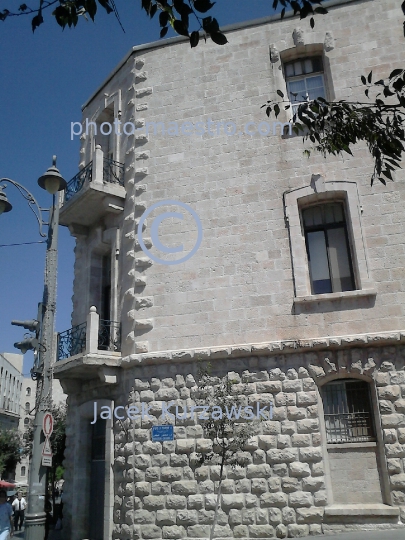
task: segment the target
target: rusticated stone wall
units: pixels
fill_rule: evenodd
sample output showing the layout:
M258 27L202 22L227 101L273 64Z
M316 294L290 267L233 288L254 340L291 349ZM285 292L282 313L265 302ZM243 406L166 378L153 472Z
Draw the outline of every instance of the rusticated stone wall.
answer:
M246 467L226 470L216 531L216 538L273 538L296 537L323 533L326 521L335 530L353 527L343 516L334 523L324 517L325 508L339 501L333 501L333 479L329 472L330 462L326 448L319 385L336 377L359 378L370 382L373 391L377 390L379 410L375 412L378 440L376 446L378 473L382 478L380 501L400 507L401 517L405 522L405 416L402 409L405 395L404 346L379 348L364 348L272 356L220 359L213 364L216 375L230 374L231 378L239 380L235 393L244 388L248 403L274 403L273 419L260 422L257 435L253 436L243 450L249 462ZM162 401L184 406L194 404L198 391L195 380L196 364L183 363L175 365L152 365L125 370L125 384L127 399L116 400L121 406L147 402L151 408L152 419L123 420L115 423L115 456L114 539L207 539L214 514L219 476L218 464L195 468L196 452L209 452L213 443L204 437L202 428L194 419L176 420L174 442L151 442L151 426L161 423ZM372 528L395 526L399 516L388 518L359 517L354 521ZM369 479L375 489L375 477ZM367 473L363 479L367 489ZM385 456L382 434L385 440Z

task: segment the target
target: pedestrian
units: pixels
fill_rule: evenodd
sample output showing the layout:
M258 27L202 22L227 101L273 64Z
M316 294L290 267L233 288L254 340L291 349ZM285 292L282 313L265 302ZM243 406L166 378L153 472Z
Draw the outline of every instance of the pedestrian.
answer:
M27 506L26 501L22 496L22 493L19 491L17 494L17 498L13 501L12 505L14 512L14 528L16 531L21 530L24 521L24 517L26 506Z
M0 540L8 540L8 538L13 536L14 532L14 529L12 517L12 509L11 505L7 501L7 494L5 490L1 489L0 492Z

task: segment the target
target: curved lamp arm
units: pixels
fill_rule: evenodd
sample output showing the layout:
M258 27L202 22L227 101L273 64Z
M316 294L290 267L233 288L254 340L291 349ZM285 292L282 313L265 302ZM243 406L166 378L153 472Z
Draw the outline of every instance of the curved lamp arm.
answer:
M41 209L38 203L30 191L29 191L23 186L17 182L8 178L0 178L0 190L6 187L6 185L2 185L3 182L8 182L15 186L21 194L28 202L30 208L34 214L37 220L39 227L39 233L41 237L45 237L48 235L42 231L42 226L47 224L44 222Z

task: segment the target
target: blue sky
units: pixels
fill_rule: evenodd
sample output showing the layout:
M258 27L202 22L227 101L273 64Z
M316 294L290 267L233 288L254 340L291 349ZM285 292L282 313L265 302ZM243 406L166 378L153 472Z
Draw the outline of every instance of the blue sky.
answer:
M132 46L157 40L159 36L158 20L149 21L140 8L141 0L115 0L127 33L123 33L113 15L108 15L101 9L95 23L81 20L76 28L61 30L50 15L45 16L45 23L32 34L29 17L14 17L0 23L0 45L2 53L0 57L1 86L0 177L8 177L22 184L32 192L42 206L51 206L51 197L37 186L37 180L51 164L53 153L58 156L57 166L67 181L78 172L79 142L70 140L70 122L81 119L81 106L129 50ZM0 351L17 352L12 343L21 340L25 331L10 324L11 319L24 319L35 318L38 304L42 297L45 254L45 244L0 247ZM35 219L26 202L13 186L9 186L6 191L14 210L0 216L0 244L35 242L40 240ZM66 228L61 226L59 240L58 293L56 331L62 331L70 327L74 255L74 242ZM273 14L270 0L219 0L212 11L222 26ZM32 354L27 352L24 371L28 374L32 361ZM11 9L20 2L10 0L2 3Z

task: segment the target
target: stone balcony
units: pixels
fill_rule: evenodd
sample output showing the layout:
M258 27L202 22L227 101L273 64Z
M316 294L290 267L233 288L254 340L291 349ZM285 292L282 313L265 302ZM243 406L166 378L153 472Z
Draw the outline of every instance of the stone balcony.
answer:
M124 179L124 165L116 161L106 158L99 144L95 150L94 160L88 164L73 178L69 181L61 201L60 216L60 224L68 226L72 233L78 228L83 234L86 229L96 222L107 213L120 213L123 209L125 196Z
M118 367L121 360L121 338L120 323L113 321L101 320L94 306L92 306L85 322L58 334L57 357L54 367L54 377L60 379L63 387L68 384L68 380L74 379L84 381L95 379L105 383L113 384L117 382Z

